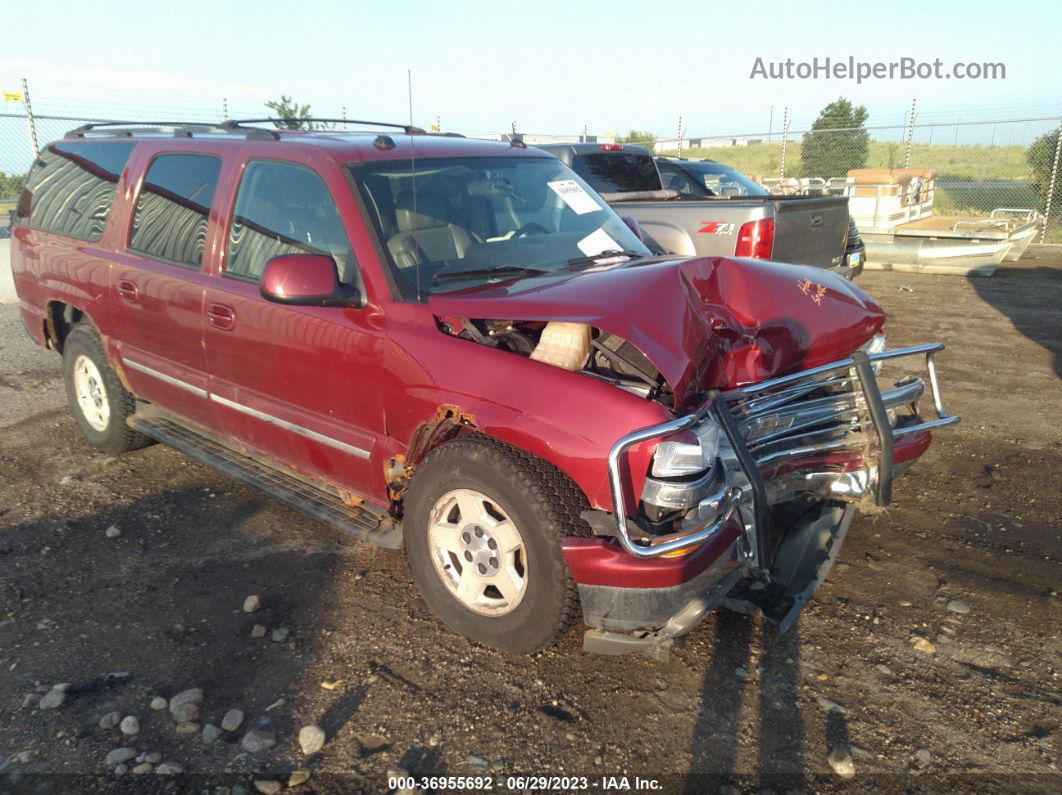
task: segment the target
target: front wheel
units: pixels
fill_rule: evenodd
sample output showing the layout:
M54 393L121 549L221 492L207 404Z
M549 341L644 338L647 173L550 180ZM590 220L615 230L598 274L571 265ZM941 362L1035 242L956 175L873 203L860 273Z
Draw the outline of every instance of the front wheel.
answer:
M413 576L430 609L450 628L482 644L513 653L533 653L555 642L578 618L578 594L563 557L560 542L566 536L587 531L579 512L586 507L582 494L558 468L525 452L487 436L473 434L448 442L430 452L418 467L407 496L403 522L406 552Z

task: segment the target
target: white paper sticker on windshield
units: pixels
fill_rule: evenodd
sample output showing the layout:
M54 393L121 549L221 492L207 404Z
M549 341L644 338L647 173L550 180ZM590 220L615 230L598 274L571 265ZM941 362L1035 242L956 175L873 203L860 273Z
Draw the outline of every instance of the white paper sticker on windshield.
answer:
M594 256L605 251L621 250L621 246L601 227L577 243L578 248L587 256Z
M575 180L560 180L547 183L552 190L578 215L601 210L596 200L589 194Z

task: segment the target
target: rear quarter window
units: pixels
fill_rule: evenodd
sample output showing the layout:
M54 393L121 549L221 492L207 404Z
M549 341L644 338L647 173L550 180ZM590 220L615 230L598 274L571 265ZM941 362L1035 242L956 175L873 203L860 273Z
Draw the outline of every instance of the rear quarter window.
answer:
M633 153L610 152L606 153L578 154L573 157L572 169L593 188L600 193L636 192L661 190L660 178L652 156Z
M16 207L15 220L17 224L55 233L90 242L97 242L101 238L121 174L135 144L122 142L65 142L50 145L42 152L32 167Z

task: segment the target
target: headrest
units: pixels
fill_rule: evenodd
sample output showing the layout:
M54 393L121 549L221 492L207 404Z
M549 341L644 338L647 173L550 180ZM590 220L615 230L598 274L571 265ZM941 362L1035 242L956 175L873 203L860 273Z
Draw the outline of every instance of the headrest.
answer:
M434 227L446 226L449 222L445 201L439 196L432 194L417 194L414 210L414 193L409 190L403 190L396 196L396 221L399 230L405 232Z

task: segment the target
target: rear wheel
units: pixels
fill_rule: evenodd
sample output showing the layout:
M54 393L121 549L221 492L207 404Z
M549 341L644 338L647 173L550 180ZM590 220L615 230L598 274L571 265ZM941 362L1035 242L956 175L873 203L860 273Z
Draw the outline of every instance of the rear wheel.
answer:
M86 323L72 329L63 344L63 367L68 401L78 427L88 442L103 452L117 454L143 447L152 442L149 438L131 429L125 422L135 411L135 398L125 389L117 375L107 362L102 343L96 331Z
M473 434L449 442L430 452L419 466L406 498L403 525L407 555L414 579L430 608L450 628L485 645L513 653L532 653L556 641L578 618L578 594L563 558L559 542L566 536L586 531L579 513L586 506L582 495L565 475L549 463L485 435Z

